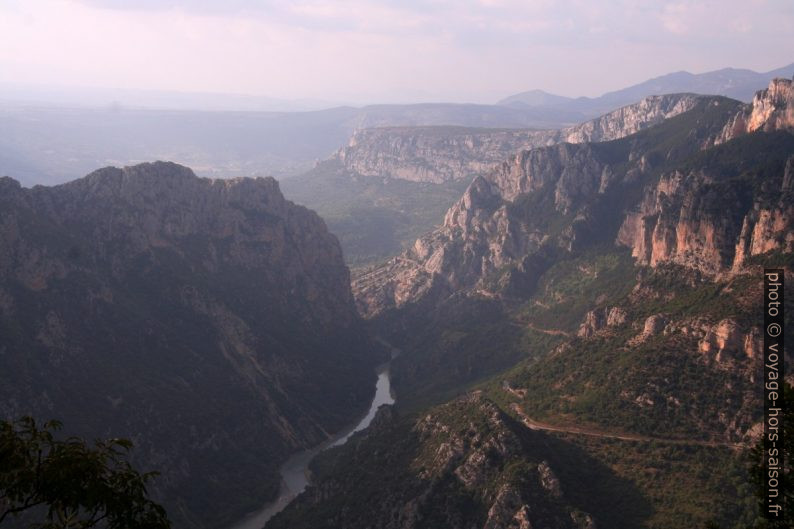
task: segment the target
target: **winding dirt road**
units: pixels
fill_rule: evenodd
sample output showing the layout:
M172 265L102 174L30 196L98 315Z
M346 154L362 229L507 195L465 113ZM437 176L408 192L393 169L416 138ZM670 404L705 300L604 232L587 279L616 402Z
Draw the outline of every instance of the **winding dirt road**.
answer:
M560 329L548 329L536 327L534 324L529 321L517 319L515 319L510 322L515 326L528 328L534 331L545 334L550 335L561 336L569 338L573 336L571 333L564 331Z
M556 432L595 437L637 442L654 442L679 445L689 445L713 447L725 447L737 450L745 449L745 445L738 443L699 440L681 439L672 439L644 436L636 434L622 433L614 433L575 426L560 426L539 422L530 418L516 402L509 406L520 418L523 424L529 429Z

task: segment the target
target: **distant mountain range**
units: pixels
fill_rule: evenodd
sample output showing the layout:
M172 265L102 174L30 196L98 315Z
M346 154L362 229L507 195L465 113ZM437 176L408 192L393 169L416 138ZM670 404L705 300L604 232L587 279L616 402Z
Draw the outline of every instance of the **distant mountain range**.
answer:
M761 73L745 69L726 68L700 74L694 74L684 71L666 74L623 89L607 93L595 98L582 97L572 98L548 93L537 89L513 95L500 100L497 104L517 108L532 108L584 114L588 117L595 117L619 107L633 103L647 96L674 93L691 93L711 95L721 95L747 102L751 100L755 92L777 77L791 78L794 73L794 62L781 68Z
M493 105L438 103L371 105L358 108L347 106L301 112L261 111L285 102L263 98L209 94L186 94L180 99L175 92L116 92L120 104L112 104L113 95L71 94L58 100L56 89L51 94L0 85L0 175L13 176L24 185L61 183L81 176L98 167L131 165L165 158L192 167L200 176L221 177L268 175L283 178L304 173L345 145L353 133L365 128L396 126L449 126L527 129L557 129L581 123L654 94L689 92L723 95L747 101L756 90L763 89L774 76L792 77L794 64L762 74L746 70L728 69L702 74L674 73L596 98L570 98L534 91L509 97ZM291 102L284 110L314 107L316 101L303 108L300 102ZM104 101L94 107L85 106L85 101ZM198 107L213 111L187 110ZM240 107L246 111L228 111Z
M516 108L493 105L456 104L374 105L361 108L344 107L308 112L220 112L152 109L117 107L49 107L0 103L0 175L15 177L24 185L61 183L83 175L97 167L133 165L142 162L165 159L191 166L200 175L209 177L268 176L285 177L302 174L343 146L356 130L373 127L398 126L454 125L470 127L557 128L579 121L579 114L539 108Z

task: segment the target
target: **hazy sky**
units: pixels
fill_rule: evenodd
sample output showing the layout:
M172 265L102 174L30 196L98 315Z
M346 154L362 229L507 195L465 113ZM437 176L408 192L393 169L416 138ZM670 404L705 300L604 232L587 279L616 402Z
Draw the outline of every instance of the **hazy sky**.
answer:
M567 96L597 95L676 70L700 72L731 66L766 71L794 62L794 0L653 1L633 0L386 0L382 1L268 0L0 0L0 82L253 94L285 98L313 98L360 103L377 101L400 102L433 100L490 102L512 93L537 88Z

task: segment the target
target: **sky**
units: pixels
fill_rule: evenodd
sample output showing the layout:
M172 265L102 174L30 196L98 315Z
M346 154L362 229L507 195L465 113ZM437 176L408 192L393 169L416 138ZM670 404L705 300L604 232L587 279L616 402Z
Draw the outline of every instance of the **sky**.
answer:
M765 72L794 62L794 2L790 0L722 0L718 1L604 0L339 0L0 0L0 82L53 87L93 87L245 94L287 99L314 99L352 103L441 101L490 103L517 92L538 88L565 96L595 96L680 69L698 73L730 66Z

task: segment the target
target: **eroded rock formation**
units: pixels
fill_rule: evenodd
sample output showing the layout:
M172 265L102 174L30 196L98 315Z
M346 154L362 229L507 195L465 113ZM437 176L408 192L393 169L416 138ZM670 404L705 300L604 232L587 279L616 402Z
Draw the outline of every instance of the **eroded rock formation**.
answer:
M489 171L511 155L520 151L558 143L580 143L608 141L624 137L691 109L699 98L689 93L647 97L638 103L621 108L591 121L559 130L479 129L456 127L386 127L360 130L351 137L349 144L337 153L337 157L348 170L365 176L437 183L449 180L466 179Z

